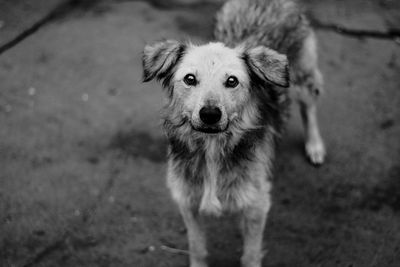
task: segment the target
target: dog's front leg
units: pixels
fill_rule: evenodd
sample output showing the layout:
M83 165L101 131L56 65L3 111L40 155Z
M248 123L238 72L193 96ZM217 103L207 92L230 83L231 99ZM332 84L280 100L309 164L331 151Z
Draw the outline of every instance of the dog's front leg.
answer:
M188 241L189 241L190 263L190 267L207 267L207 256L206 239L205 232L202 225L200 221L199 214L195 213L190 207L184 206L180 206L180 211L187 229Z
M270 202L268 198L261 207L251 207L245 210L244 209L241 225L244 244L244 250L242 255L241 260L242 267L261 267L261 265L263 254L262 250L263 232L265 225L268 212L270 207Z

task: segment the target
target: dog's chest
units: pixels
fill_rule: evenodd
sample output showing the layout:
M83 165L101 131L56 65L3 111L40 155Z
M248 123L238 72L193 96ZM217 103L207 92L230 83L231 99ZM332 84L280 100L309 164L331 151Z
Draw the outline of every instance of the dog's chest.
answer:
M189 188L189 190L196 190L195 198L194 202L198 202L200 212L212 214L220 214L224 211L235 211L240 210L250 205L255 201L259 191L263 189L268 182L266 178L266 165L261 162L256 161L246 160L235 162L230 162L228 158L212 148L217 146L210 145L204 156L204 161L196 166L192 166L196 171L196 177L192 177L198 181L196 188Z
M234 168L229 171L220 171L218 161L213 161L208 163L207 164L207 171L203 172L205 174L202 178L203 182L202 183L199 208L200 212L212 214L220 214L224 211L234 211L243 209L246 206L250 205L253 201L254 196L256 196L255 191L257 191L257 186L254 180L250 178L250 174L238 171L238 168Z
M175 200L183 205L188 205L205 213L218 215L224 211L238 211L253 205L258 198L263 195L267 196L269 192L270 182L268 178L270 175L271 160L273 156L273 148L267 141L257 143L257 145L245 146L240 150L231 150L231 153L222 150L218 143L213 142L205 143L199 149L191 150L183 145L174 147L172 146L177 144L172 142L170 149L170 156L168 167L168 185Z

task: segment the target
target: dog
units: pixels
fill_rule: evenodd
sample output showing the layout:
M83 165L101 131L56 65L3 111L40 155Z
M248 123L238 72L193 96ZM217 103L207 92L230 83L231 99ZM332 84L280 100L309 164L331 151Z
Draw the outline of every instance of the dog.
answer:
M184 220L188 234L191 267L207 267L206 237L200 218L204 215L220 215L227 212L233 212L240 215L244 246L241 262L243 267L260 267L262 259L262 238L268 212L271 205L271 176L276 144L281 135L288 116L290 99L298 100L305 128L305 151L312 163L321 165L325 156L325 147L318 128L316 114L316 101L323 89L323 80L317 64L317 50L316 37L307 19L293 0L233 0L224 4L216 17L215 42L199 45L168 40L145 46L143 56L143 78L145 82L156 79L161 81L166 91L167 104L164 109L163 125L169 142L167 172L167 184Z

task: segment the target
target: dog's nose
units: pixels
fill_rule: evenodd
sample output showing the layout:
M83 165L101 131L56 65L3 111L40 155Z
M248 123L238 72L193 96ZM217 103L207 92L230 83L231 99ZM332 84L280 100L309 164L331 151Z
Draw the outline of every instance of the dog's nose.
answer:
M213 106L206 106L202 108L201 109L199 113L201 121L205 123L205 124L212 125L220 121L222 114L221 110L217 107Z

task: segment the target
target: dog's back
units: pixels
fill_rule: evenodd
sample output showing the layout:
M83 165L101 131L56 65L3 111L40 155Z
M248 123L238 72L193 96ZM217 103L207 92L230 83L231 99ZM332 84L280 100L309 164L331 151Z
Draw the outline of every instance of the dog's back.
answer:
M305 38L310 35L311 29L306 18L302 13L295 1L291 0L233 0L226 3L217 15L217 21L214 34L216 39L232 47L241 44L247 47L251 47L263 45L284 54L288 56L289 61L294 60Z
M241 45L247 48L262 46L268 47L286 55L289 61L291 89L289 91L292 97L300 103L301 113L306 131L306 153L312 163L317 165L323 163L325 156L325 147L318 128L316 114L316 100L323 91L323 77L318 67L317 44L315 34L306 17L297 4L297 0L231 0L226 3L217 15L217 21L215 29L215 38L229 46L233 47Z

